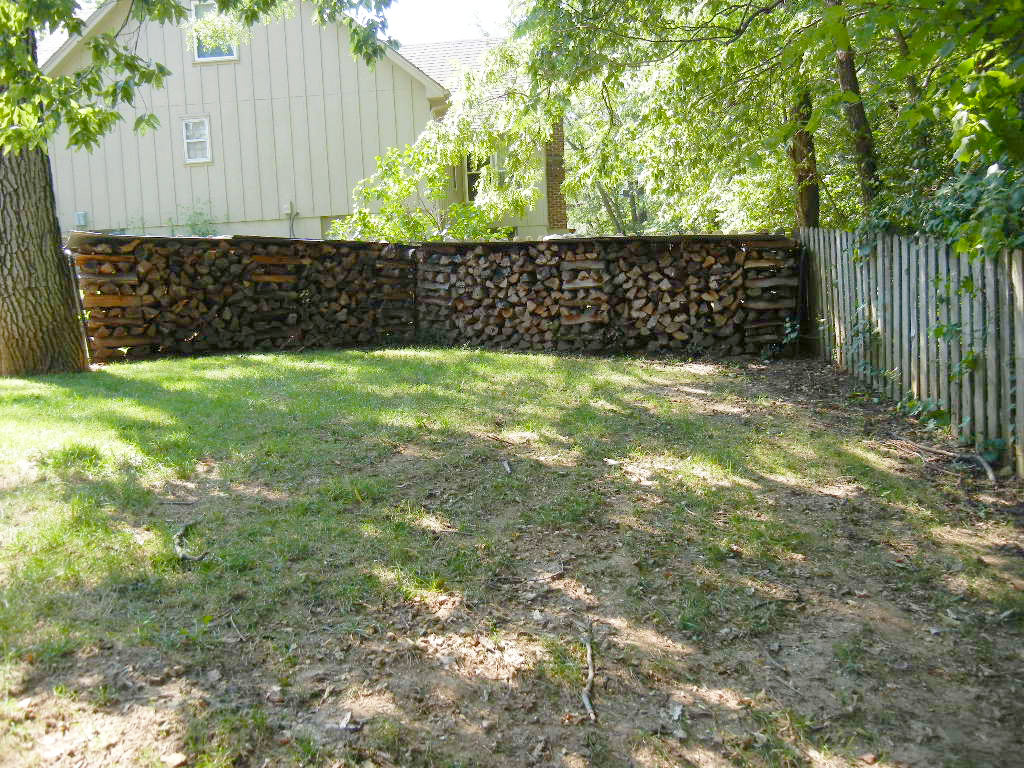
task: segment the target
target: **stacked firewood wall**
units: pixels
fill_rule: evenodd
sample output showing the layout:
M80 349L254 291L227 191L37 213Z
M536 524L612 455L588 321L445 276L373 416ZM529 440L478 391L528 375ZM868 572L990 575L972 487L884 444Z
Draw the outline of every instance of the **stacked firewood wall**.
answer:
M221 351L362 345L388 340L412 340L415 327L415 265L409 255L391 246L255 239L178 239L90 237L72 243L87 315L86 327L94 360Z
M796 320L799 302L800 272L800 262L798 252L791 241L780 242L762 241L746 243L746 257L744 261L744 280L745 338L748 347L779 342L783 339Z
M461 245L427 244L419 247L419 325L437 341L498 348L569 351L634 350L728 354L758 352L783 340L786 321L796 316L799 280L796 242L781 239L752 240L733 237L662 238Z
M800 280L797 243L779 238L754 239L733 236L424 244L411 246L254 238L145 238L76 234L70 243L78 266L91 348L95 359L242 350L352 346L416 340L508 349L589 352L632 350L718 355L757 352L783 341L797 312Z

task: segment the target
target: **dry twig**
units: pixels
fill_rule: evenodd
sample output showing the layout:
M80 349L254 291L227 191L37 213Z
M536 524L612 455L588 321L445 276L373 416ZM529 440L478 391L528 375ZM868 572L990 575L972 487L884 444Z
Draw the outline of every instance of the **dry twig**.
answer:
M592 640L593 636L593 623L589 622L587 633L583 638L586 649L586 657L588 672L586 683L581 693L582 700L591 721L596 721L596 714L591 701L591 697L595 675L593 656Z
M981 466L984 470L990 482L994 487L998 485L996 476L989 462L979 453L972 456Z
M204 552L199 555L194 555L187 553L185 540L189 531L198 523L194 521L185 524L173 537L172 541L175 552L180 559L185 562L200 562L204 560L209 556L209 552Z

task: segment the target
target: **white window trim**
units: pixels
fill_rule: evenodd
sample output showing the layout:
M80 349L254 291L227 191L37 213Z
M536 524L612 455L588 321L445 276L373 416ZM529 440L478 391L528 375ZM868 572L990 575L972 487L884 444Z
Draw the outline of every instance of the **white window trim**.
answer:
M200 41L196 39L193 46L194 63L200 64L205 63L212 63L238 60L238 46L234 44L231 47L232 51L231 55L208 57L200 57L199 52ZM195 12L196 5L213 5L216 9L216 4L207 0L196 0L191 7L191 13L193 21L196 21Z
M183 117L181 122L183 143L182 148L184 159L186 165L195 165L212 163L213 159L212 154L212 138L211 133L210 120L208 116L192 116L190 117ZM206 157L201 159L190 159L188 155L188 145L190 140L187 137L187 124L191 122L198 122L200 121L206 124Z
M498 175L499 181L502 182L505 175L504 159L504 152L500 151L492 154L487 158L486 166ZM473 202L470 200L469 169L469 158L468 154L463 160L461 164L461 178L463 186L463 194L464 202Z

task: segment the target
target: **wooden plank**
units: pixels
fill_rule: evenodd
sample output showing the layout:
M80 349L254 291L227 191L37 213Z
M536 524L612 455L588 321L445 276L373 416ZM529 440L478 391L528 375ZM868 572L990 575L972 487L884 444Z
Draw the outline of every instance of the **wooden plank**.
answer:
M872 380L874 389L880 392L883 385L882 369L883 365L883 353L884 337L882 329L882 309L880 291L881 267L881 236L876 236L869 268L869 287L872 310L872 327L875 332L872 339L872 354L871 358L873 367Z
M813 232L816 250L819 255L818 259L822 270L822 287L824 298L825 313L823 326L826 342L826 359L834 364L836 351L835 296L834 297L835 280L834 267L827 246L823 231L817 227Z
M139 277L135 274L127 274L107 275L92 273L86 273L78 272L79 283L83 285L83 290L85 284L101 283L126 284L135 284L139 283Z
M972 299L972 345L978 365L974 368L972 402L974 429L974 443L976 447L981 445L987 437L986 433L987 421L985 405L987 370L985 359L984 319L985 301L985 282L984 267L981 259L975 259L971 266L972 277L974 281L975 293Z
M889 299L892 303L892 319L889 329L890 336L889 343L889 358L892 374L889 378L889 393L892 398L898 400L902 389L899 378L903 375L900 365L899 351L900 347L899 335L900 329L900 312L902 307L900 287L899 239L893 236L889 241L889 268L892 275L892 282L889 288Z
M820 300L820 312L815 321L819 323L818 330L821 336L821 358L826 361L830 359L831 351L831 335L829 325L829 298L827 265L821 252L818 240L818 232L816 228L807 228L809 242L816 268L817 287Z
M932 241L932 249L935 255L937 274L937 282L938 322L943 328L942 338L937 339L938 349L938 360L937 379L940 405L947 413L952 414L951 405L949 355L950 350L948 328L951 321L950 304L951 298L949 280L949 267L945 252L940 243Z
M908 383L907 390L916 398L920 398L919 377L918 330L919 325L917 265L915 259L916 252L913 239L907 238L904 243L905 254L907 306L908 322L907 351L908 373Z
M800 283L800 277L771 277L769 278L751 279L744 282L747 287L762 288L782 286L798 286ZM568 288L568 282L562 286Z
M774 300L749 300L751 299L744 300L743 305L749 309L762 310L787 309L795 307L797 300L794 296L789 298L782 298Z
M78 251L75 256L75 264L81 266L91 261L129 263L137 260L135 254L91 253L86 253Z
M986 386L985 399L986 439L990 440L998 438L1001 432L999 421L999 399L1000 393L998 305L999 289L997 271L998 256L987 256L984 260L985 300L984 308L985 328L985 346Z
M569 270L604 270L608 267L605 262L600 260L582 260L573 262L567 261L563 261L560 265L560 269L564 271Z
M1024 251L1018 250L1010 255L1010 266L1013 295L1014 343L1013 366L1017 384L1015 400L1016 404L1014 416L1014 453L1016 461L1016 469L1018 476L1024 476L1024 400L1022 396L1024 372Z
M941 403L941 391L939 385L939 369L938 346L936 335L936 327L938 319L938 300L936 252L934 238L925 238L927 301L927 322L925 328L925 341L928 358L928 365L927 369L929 397L937 403Z
M861 378L869 387L872 383L871 364L872 357L873 303L871 299L870 272L870 266L873 256L870 252L862 253L856 237L851 236L851 248L857 256L858 278L859 308L861 324L861 359L860 363L861 373Z
M280 265L308 265L313 263L313 259L306 257L278 256L273 256L257 254L250 254L249 261L253 263Z
M844 233L844 246L851 269L852 301L851 314L851 331L856 333L851 358L855 377L863 380L864 376L863 365L867 340L865 334L866 328L865 317L863 281L863 262L855 260L858 255L854 245L854 238L852 233Z
M915 256L917 279L917 298L916 303L918 318L917 332L918 374L919 399L926 400L931 398L929 379L928 317L929 313L927 258L927 241L923 238L915 238Z
M863 365L865 381L874 389L876 379L875 368L876 339L875 334L876 327L877 311L874 293L875 251L873 247L865 254L859 253L861 259L860 264L864 335L863 340L864 361Z
M252 275L244 279L254 282L277 283L292 283L298 281L298 276L294 275Z
M779 239L777 240L754 240L741 242L740 247L746 249L773 250L789 250L795 248L799 245L798 241L791 239Z
M895 398L899 388L895 383L894 378L898 370L898 344L897 340L899 321L898 267L897 263L898 253L896 249L896 239L892 236L887 236L885 248L886 260L886 299L888 306L888 320L886 344L887 348L887 381L886 392L890 398Z
M893 304L892 299L891 236L882 236L879 242L879 302L882 324L882 344L881 357L882 379L882 390L884 394L891 397L892 343L893 336L892 323Z
M824 239L834 267L834 293L836 301L835 314L835 335L836 339L835 356L836 365L841 369L845 369L845 346L846 340L844 322L844 291L845 283L843 278L842 261L839 255L838 232L834 230L827 230L823 232Z
M120 296L92 295L88 294L83 297L83 306L88 309L93 308L137 307L142 305L142 301L140 296Z
M847 239L844 232L837 232L837 246L843 273L843 290L844 310L843 314L844 336L844 369L855 374L855 360L856 352L853 334L853 328L855 301L855 283L852 278L853 274L852 264L846 247Z
M961 330L955 330L949 339L949 388L951 423L951 432L954 438L959 438L961 430L960 423L963 418L960 377L955 373L961 358ZM941 244L940 257L948 266L949 302L949 316L951 325L956 329L961 324L961 304L959 294L960 270L959 257L945 244Z
M962 425L961 442L965 445L973 441L973 436L975 431L973 405L974 400L973 395L975 376L973 370L964 367L961 379L961 407ZM974 348L973 339L973 292L963 291L960 297L961 327L961 360L966 359ZM969 284L973 277L972 271L967 254L958 254L961 281L967 280Z
M900 373L893 383L897 392L896 397L897 401L901 400L906 392L907 372L905 352L907 341L907 331L906 323L907 301L906 291L907 285L904 252L904 239L898 235L893 237L893 266L895 282L894 287L894 298L897 306L894 318L894 362Z
M161 339L156 337L142 336L112 336L100 338L95 337L90 341L94 346L106 348L112 348L131 347L163 343Z
M847 286L845 264L843 257L838 231L832 230L828 234L828 242L836 268L836 277L835 292L837 303L837 360L841 369L845 370L847 361L847 346L848 340L846 322L846 309L848 295L846 291Z
M919 397L919 389L917 384L918 358L916 353L917 335L917 285L913 241L910 237L904 239L903 246L905 258L905 268L907 331L905 356L907 371L907 384L905 393L915 397Z
M1004 442L1007 456L1011 455L1013 431L1012 427L1013 417L1012 399L1013 377L1013 363L1012 348L1013 330L1012 291L1010 271L1010 252L1004 252L1000 255L997 268L999 287L999 339L1000 407L999 414L1000 436Z

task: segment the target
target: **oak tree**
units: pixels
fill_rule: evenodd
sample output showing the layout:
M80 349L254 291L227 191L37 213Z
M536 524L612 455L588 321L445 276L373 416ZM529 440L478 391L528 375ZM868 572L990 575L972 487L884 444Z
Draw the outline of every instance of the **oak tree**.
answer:
M88 359L72 268L63 254L46 143L61 126L66 126L71 147L91 148L123 117L122 108L132 107L136 89L144 85L161 86L171 72L159 62L137 55L134 44L138 26L128 22L186 25L189 19L189 4L175 0L108 0L121 4L125 23L117 31L88 34L89 64L79 71L57 77L45 73L37 57L36 35L59 33L74 37L84 35L87 26L78 0L1 0L0 5L0 376L87 370ZM387 43L384 13L392 0L314 0L318 23L340 23L347 27L353 52L370 62L381 56ZM217 0L218 17L189 32L214 41L285 13L292 0ZM133 127L142 131L155 125L156 117L145 113L137 118Z

